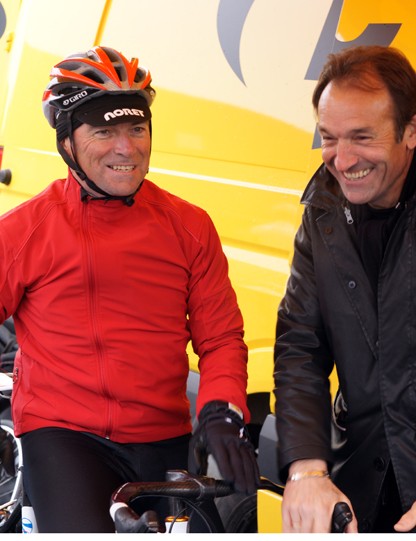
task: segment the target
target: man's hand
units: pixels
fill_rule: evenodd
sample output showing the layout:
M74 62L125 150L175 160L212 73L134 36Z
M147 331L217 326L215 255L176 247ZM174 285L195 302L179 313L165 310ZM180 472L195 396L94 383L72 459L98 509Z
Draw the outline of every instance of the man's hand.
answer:
M414 502L410 510L405 513L396 524L393 528L398 532L408 532L412 530L412 529L416 527L416 502Z
M345 502L352 509L351 501L332 483L329 477L321 476L308 476L307 472L318 472L327 470L325 462L317 460L301 460L293 463L290 469L289 478L295 473L299 474L299 479L295 481L288 480L284 492L282 508L283 528L283 533L331 533L331 521L335 505L339 502ZM353 513L352 520L345 529L345 533L358 533L357 522Z
M206 474L208 454L213 456L224 479L232 483L236 492L250 494L255 492L259 483L259 474L256 456L253 446L248 438L243 421L238 414L229 408L227 402L213 401L205 405L199 416L199 424L190 442L188 466L191 473L200 474Z

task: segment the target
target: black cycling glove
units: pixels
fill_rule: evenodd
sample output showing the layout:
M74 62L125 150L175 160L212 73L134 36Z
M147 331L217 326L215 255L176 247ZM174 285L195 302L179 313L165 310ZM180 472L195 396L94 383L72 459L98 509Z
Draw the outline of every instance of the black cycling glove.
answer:
M190 441L188 466L189 472L200 475L205 475L207 471L208 454L213 456L223 478L233 484L236 492L250 494L255 492L259 483L259 471L254 448L249 439L243 420L236 412L229 408L229 404L221 401L213 401L206 404L202 409L199 416L199 423Z

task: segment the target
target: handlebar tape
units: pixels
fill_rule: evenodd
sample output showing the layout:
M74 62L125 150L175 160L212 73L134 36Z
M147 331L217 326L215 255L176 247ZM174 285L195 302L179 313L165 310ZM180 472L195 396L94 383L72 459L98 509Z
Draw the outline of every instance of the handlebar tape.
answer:
M338 502L334 507L332 518L332 524L331 533L343 533L348 524L352 521L352 512L350 508L347 503L343 502Z

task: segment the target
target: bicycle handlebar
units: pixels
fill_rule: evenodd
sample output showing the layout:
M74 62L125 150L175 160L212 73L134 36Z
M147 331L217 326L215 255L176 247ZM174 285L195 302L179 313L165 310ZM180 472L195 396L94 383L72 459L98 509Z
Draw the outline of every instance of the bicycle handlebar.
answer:
M235 492L231 484L225 481L203 476L195 476L183 470L169 470L167 474L167 480L162 482L134 482L126 483L113 493L110 503L110 512L118 533L151 533L164 532L164 526L158 523L158 516L152 511L148 511L139 517L129 506L130 502L142 496L156 496L177 498L199 502L230 495ZM281 495L284 488L262 477L258 488L272 491Z
M347 526L352 520L352 512L350 508L346 502L339 502L335 505L332 517L331 528L331 533L344 533Z

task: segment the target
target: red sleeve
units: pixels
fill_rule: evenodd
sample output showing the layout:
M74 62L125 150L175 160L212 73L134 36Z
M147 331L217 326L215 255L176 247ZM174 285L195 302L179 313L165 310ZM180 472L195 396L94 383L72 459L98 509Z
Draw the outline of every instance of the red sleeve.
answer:
M200 383L197 405L197 414L206 403L212 400L221 400L235 404L243 411L245 423L250 417L246 402L247 376L247 347L244 341L243 319L237 303L236 296L228 276L228 262L223 252L219 237L210 218L206 215L202 225L199 240L199 249L192 263L192 275L190 280L189 309L189 322L194 350L199 357Z

